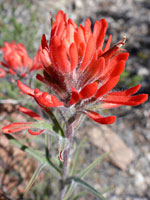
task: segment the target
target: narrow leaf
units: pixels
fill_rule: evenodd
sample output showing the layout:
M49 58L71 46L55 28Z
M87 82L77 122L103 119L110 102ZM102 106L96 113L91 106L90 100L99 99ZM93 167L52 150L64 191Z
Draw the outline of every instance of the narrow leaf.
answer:
M50 131L54 130L53 129L53 126L49 123L45 121L40 121L31 125L33 126L31 127L35 128L46 129Z
M64 136L64 132L59 123L53 112L49 109L45 109L46 111L49 115L54 124L54 130L58 132L63 138Z
M83 146L86 140L86 138L84 138L80 143L76 153L75 156L75 157L72 168L71 169L70 176L72 176L76 173L75 172L77 165L80 153ZM64 198L62 199L65 200L69 199L75 189L77 184L73 181L71 182L73 183L71 183L67 192Z
M75 156L72 168L70 174L70 176L73 176L75 172L78 161L81 150L83 146L86 141L86 138L84 138L80 143L77 151Z
M72 181L72 180L81 185L89 191L100 200L106 200L101 193L100 193L90 185L83 180L77 177L71 177L66 180L68 181Z
M64 198L62 199L65 200L69 200L69 199L73 192L76 187L77 183L76 183L73 181L72 181L68 190Z
M40 153L39 152L34 150L35 149L30 148L27 146L18 141L11 135L6 134L5 136L8 138L11 143L12 144L21 150L27 153L37 160L38 161L42 163L46 163L50 168L50 169L54 171L55 175L58 177L60 177L60 173L61 173L59 168L56 166L55 165L49 158L49 160Z
M40 172L42 169L43 168L46 166L46 163L41 163L35 171L30 180L27 186L26 185L25 194L28 193L28 192L36 179L40 173Z
M108 153L106 153L104 154L98 158L92 163L84 170L80 172L79 177L81 178L85 176L87 174L94 168L97 163L101 161L106 157ZM84 138L79 145L79 147L77 153L76 153L74 161L70 175L71 176L73 176L75 172L76 167L80 153L83 146L86 140L85 139L87 138ZM64 200L67 200L72 194L76 187L76 185L73 181L73 184L72 182L67 193Z
M105 153L94 161L88 166L80 172L79 176L77 177L82 178L86 175L100 162L105 158L107 157L109 153L107 153L109 152Z

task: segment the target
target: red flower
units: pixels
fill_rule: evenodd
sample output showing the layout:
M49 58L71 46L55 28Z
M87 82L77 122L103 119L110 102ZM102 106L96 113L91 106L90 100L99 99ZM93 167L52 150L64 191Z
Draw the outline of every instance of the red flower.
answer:
M112 124L117 117L113 116L104 117L93 111L91 111L92 107L107 108L112 108L125 105L135 106L144 103L148 98L148 94L142 94L131 96L139 90L140 85L131 88L124 91L112 92L111 91L117 84L120 78L120 75L124 69L126 60L128 59L129 54L120 48L125 44L125 38L110 48L111 38L111 34L105 46L104 45L104 39L107 28L107 22L103 19L95 22L93 33L91 30L91 23L89 19L85 20L85 26L79 25L79 28L74 21L70 19L66 20L66 15L63 11L59 11L56 17L56 22L53 23L49 43L47 41L44 34L41 43L42 48L40 52L40 58L44 69L43 72L43 76L39 74L37 75L37 79L49 86L54 95L51 95L46 92L42 92L38 89L32 89L18 81L19 88L26 94L34 98L37 103L45 110L52 107L64 107L70 111L72 115L81 114L85 114L94 121L103 124Z
M5 42L4 45L1 49L3 53L3 58L4 62L0 62L0 64L6 68L7 68L7 72L11 73L13 75L17 75L23 77L24 77L29 73L34 70L37 70L42 68L42 66L39 59L39 49L34 59L33 60L29 57L26 49L23 44L19 43L20 44L16 44L14 41L11 43Z
M104 118L98 114L87 109L87 107L93 104L101 104L100 108L111 108L123 105L138 105L146 101L148 97L147 93L134 96L130 96L139 90L140 86L134 87L122 92L110 92L117 84L124 69L126 60L128 59L129 54L120 48L125 44L125 38L110 48L111 38L111 34L105 46L104 45L104 39L107 28L107 23L104 18L94 24L93 33L91 30L91 23L89 19L86 20L84 26L80 25L78 27L74 21L70 19L66 20L66 15L63 11L59 11L56 17L56 22L53 23L49 43L47 41L44 34L41 42L42 50L40 54L42 64L44 68L43 72L43 76L37 74L37 79L38 79L50 87L55 95L63 102L66 107L73 106L76 108L76 112L82 112L88 115L92 119L97 122L105 124L112 124L115 120L115 116ZM44 102L45 97L42 97Z

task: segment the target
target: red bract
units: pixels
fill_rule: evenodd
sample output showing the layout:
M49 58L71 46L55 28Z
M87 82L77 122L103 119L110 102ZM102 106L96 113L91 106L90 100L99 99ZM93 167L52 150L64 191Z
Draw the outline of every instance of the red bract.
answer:
M51 95L46 92L42 92L37 88L34 90L25 85L26 84L20 83L22 82L18 80L18 83L17 81L18 86L22 91L24 93L32 97L34 97L34 98L38 104L42 107L47 107L51 108L52 107L57 107L65 105L57 99L54 95Z
M22 77L26 77L31 71L41 69L42 67L39 57L39 49L33 60L29 57L26 49L23 44L19 43L20 44L16 44L14 41L11 43L5 42L4 45L5 46L1 48L1 50L3 53L3 62L0 62L1 65L6 68L6 72L10 73L13 75L17 75Z
M16 122L18 123L13 123L6 126L2 128L2 131L7 134L8 134L21 131L22 130L28 129L28 132L32 135L38 135L42 133L43 131L44 133L44 129L42 130L36 131L32 131L29 129L34 127L33 126L35 122ZM36 120L40 121L42 120L40 116L32 111L28 109L23 107L19 107L19 110L25 114L35 119Z

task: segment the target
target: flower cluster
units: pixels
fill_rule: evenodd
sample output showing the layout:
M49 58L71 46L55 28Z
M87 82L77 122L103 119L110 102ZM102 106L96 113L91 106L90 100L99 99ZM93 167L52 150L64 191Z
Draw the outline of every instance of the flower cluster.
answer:
M23 44L19 43L20 44L16 44L14 41L11 43L5 42L4 46L0 49L3 53L3 61L0 62L0 66L1 65L7 70L0 68L0 78L4 77L7 73L11 73L13 75L21 77L25 77L29 74L34 70L38 70L43 68L42 67L40 60L39 55L40 48L33 59L31 59L28 55L27 51Z
M41 41L40 59L43 67L43 75L38 74L36 78L48 86L52 92L52 94L40 91L38 88L34 89L31 88L19 81L18 82L19 88L26 94L34 98L37 103L45 110L54 107L62 107L71 110L73 116L84 114L96 122L103 124L113 124L116 118L115 116L102 117L99 113L93 111L92 108L98 108L102 109L119 107L124 105L133 106L139 105L148 100L148 94L143 94L133 95L139 90L140 85L131 88L123 91L111 91L117 84L123 71L129 55L122 47L125 43L125 38L124 38L116 44L110 47L112 35L110 35L105 45L104 44L104 40L107 27L107 23L104 18L94 24L93 32L91 29L91 22L88 18L83 25L76 26L78 25L71 19L66 20L66 15L63 11L59 11L56 17L56 21L53 23L51 31L49 43L44 34ZM27 55L22 46L21 47L22 51L20 50L13 51L13 53L19 52L19 56L15 56L21 66L30 66L31 59L27 59ZM4 132L9 133L15 130L14 127L18 130L16 126L12 126L2 128ZM13 66L13 62L9 63L10 57L6 56L5 60L9 69L8 65ZM15 72L18 70L14 66Z

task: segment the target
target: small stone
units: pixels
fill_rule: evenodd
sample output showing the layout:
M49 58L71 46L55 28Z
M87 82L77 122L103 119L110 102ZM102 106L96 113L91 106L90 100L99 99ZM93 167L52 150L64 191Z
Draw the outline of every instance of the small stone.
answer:
M105 126L101 126L100 128L95 127L91 129L87 129L89 130L87 131L90 141L101 150L105 151L106 152L110 152L109 156L112 163L118 167L123 170L126 170L128 166L134 158L134 154L132 150L126 145L118 135L109 128Z
M147 185L146 185L144 176L138 171L135 173L134 185L138 188L138 192L139 194L144 192L147 188Z
M143 176L140 172L136 172L135 175L135 185L138 186L142 186L140 185L144 183L144 177Z
M117 195L119 195L123 194L124 190L124 187L122 186L119 187L118 185L115 191Z
M140 67L138 71L138 75L143 76L148 76L149 74L149 70L148 69L144 67Z
M83 4L81 0L76 0L75 3L77 8L82 8L83 6Z

